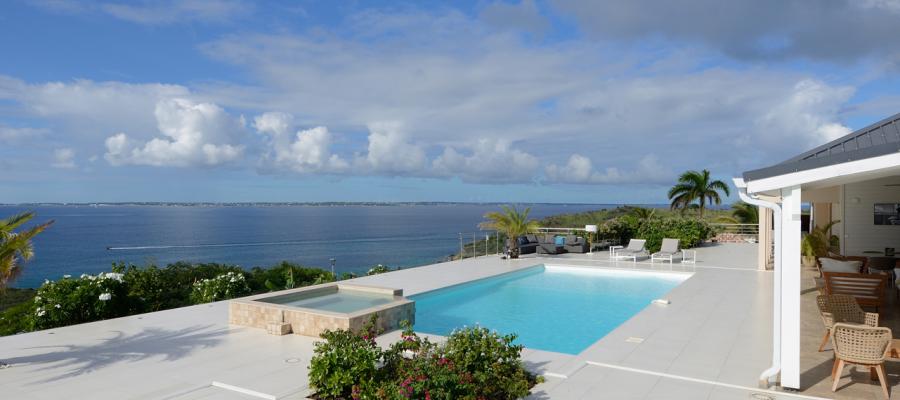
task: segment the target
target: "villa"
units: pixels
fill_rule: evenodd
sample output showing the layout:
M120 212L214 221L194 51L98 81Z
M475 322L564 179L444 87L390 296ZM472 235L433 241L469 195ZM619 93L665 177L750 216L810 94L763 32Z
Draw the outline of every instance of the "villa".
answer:
M748 172L734 180L744 201L762 207L758 243L720 243L697 247L695 262L651 262L650 258L615 259L606 251L552 255L536 253L512 260L489 255L353 279L310 289L218 302L0 338L0 357L11 366L0 371L0 392L8 399L302 399L312 394L306 376L316 337L286 332L350 324L363 312L382 312L386 319L415 316L416 330L438 339L451 326L482 323L492 329L491 321L510 322L527 346L522 356L528 368L546 379L531 391L534 399L868 399L881 397L881 386L869 380L869 369L845 368L837 391L832 392L833 350L817 351L825 329L816 307L818 270L801 264L802 204L811 204L813 227L839 219L832 232L840 238L840 253L882 261L899 241L897 206L900 202L900 121L898 114L777 165ZM366 292L384 299L371 308L350 304L344 309L323 309L308 297L334 295L335 290ZM892 283L879 308L881 325L900 330L896 289ZM886 361L888 387L900 389L900 362ZM520 292L502 292L494 284L500 281L520 285ZM377 339L383 345L400 339L399 332L391 330ZM506 312L521 316L517 321L501 318ZM329 318L310 320L304 312ZM591 310L606 311L596 318Z

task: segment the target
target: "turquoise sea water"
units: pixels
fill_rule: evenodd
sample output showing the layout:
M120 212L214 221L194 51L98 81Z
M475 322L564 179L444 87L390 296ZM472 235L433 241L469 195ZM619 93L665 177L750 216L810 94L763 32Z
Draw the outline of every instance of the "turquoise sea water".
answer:
M519 343L529 348L571 354L578 354L650 304L652 300L662 297L689 275L591 269L574 267L538 266L529 269L426 293L410 297L416 302L416 316L415 331L446 335L458 327L480 325L505 333L517 333Z
M59 279L65 274L77 276L83 273L94 274L109 270L113 262L162 265L178 261L227 263L248 267L268 267L284 260L308 266L328 268L332 257L336 259L336 272L363 273L377 263L406 268L440 261L459 250L459 232L465 232L468 241L486 212L500 209L496 204L423 204L374 206L352 205L330 206L158 206L154 205L62 206L0 206L0 218L28 210L36 211L35 223L52 219L57 222L34 240L36 257L27 264L24 274L13 283L13 287L37 287L46 279ZM616 207L612 205L534 204L531 214L535 219L557 214Z

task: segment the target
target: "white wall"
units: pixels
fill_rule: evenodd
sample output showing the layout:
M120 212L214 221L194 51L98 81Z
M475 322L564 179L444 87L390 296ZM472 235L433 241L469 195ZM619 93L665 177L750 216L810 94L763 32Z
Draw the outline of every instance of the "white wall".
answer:
M900 177L890 177L865 182L848 184L844 185L843 202L843 215L834 215L833 218L843 221L839 224L843 231L843 244L844 254L851 255L863 255L862 251L882 251L887 247L893 247L900 250L900 226L874 226L874 203L900 203L900 186L884 186L888 184L900 185Z

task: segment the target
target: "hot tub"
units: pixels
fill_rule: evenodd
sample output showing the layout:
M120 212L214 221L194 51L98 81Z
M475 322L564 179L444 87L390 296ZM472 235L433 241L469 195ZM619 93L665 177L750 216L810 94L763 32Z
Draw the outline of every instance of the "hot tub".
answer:
M239 325L266 329L271 333L281 334L290 333L317 337L326 330L346 329L359 330L369 321L372 315L376 315L379 328L385 331L399 329L401 321L406 320L414 324L415 312L414 302L403 297L401 289L334 283L319 285L263 294L232 300L229 305L229 323Z

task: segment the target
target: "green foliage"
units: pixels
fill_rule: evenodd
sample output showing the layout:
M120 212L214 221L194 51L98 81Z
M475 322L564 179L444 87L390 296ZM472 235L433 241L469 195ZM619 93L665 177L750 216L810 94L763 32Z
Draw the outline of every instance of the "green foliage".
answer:
M282 262L270 268L264 268L256 267L252 268L247 278L248 284L253 292L258 292L282 290L329 282L334 280L330 272L319 268L309 268L286 262Z
M32 300L27 302L19 303L0 312L0 336L10 335L27 332L33 330L33 326L34 304Z
M127 296L128 291L123 274L114 272L95 275L82 275L77 278L66 277L55 282L47 281L39 288L34 299L34 309L33 324L36 329L44 329L123 316L128 315L129 311L129 300Z
M32 302L37 290L28 288L24 289L12 288L8 288L4 293L0 293L0 312L26 302Z
M14 280L21 274L25 262L33 257L34 251L31 240L52 224L52 220L48 222L34 226L28 229L15 231L29 221L36 215L32 212L26 212L0 220L0 294L4 291L8 283Z
M374 266L367 271L366 275L368 276L380 274L390 272L391 268L385 265L381 264L376 264L378 265Z
M754 205L749 204L739 200L731 205L731 215L719 216L715 222L734 224L756 224L759 220L758 207Z
M830 234L831 228L841 221L835 220L823 226L814 227L810 233L803 236L801 243L801 252L803 256L810 257L825 257L831 252L837 253L840 245L840 239L835 235Z
M658 218L641 220L629 214L606 222L598 227L598 233L601 238L614 239L624 243L633 238L645 239L647 248L651 253L660 249L663 238L672 238L679 239L681 248L692 248L713 236L714 231L706 221L692 218Z
M326 398L350 398L355 388L357 392L364 389L368 390L374 388L378 372L378 364L382 358L382 351L375 341L377 334L374 319L360 332L355 332L348 330L329 330L321 334L322 341L315 343L314 355L310 362L308 379L310 386L316 389L318 396Z
M524 211L520 212L514 207L506 206L502 206L503 212L489 212L484 215L486 221L479 224L480 229L493 230L504 233L507 238L507 247L511 258L518 258L518 247L515 241L518 237L527 233L535 231L539 226L537 221L529 219L530 208L526 208Z
M111 272L93 276L84 275L78 278L65 277L55 282L46 281L40 289L11 289L4 294L0 294L0 335L4 335L142 313L185 306L200 302L213 301L245 295L283 289L290 282L286 275L293 274L293 286L297 287L334 281L331 272L317 268L308 268L284 262L270 269L254 268L250 271L243 271L240 267L217 264L192 264L179 261L162 268L156 266L138 267L134 265L114 264ZM110 300L101 301L99 296L104 293L110 293ZM227 282L215 278L223 275L228 276ZM270 288L264 283L273 281L278 282Z
M702 218L707 204L721 204L721 197L719 191L730 196L730 188L725 182L713 179L709 170L705 169L701 171L686 171L678 178L678 183L669 190L668 195L673 210L677 209L684 210L688 209L697 202L696 205L699 211L699 216Z
M540 380L525 370L520 358L522 345L514 345L515 335L501 335L479 327L454 331L445 344L437 344L416 335L405 321L401 340L391 345L388 350L382 351L373 341L373 331L369 329L357 334L347 331L333 331L323 335L325 342L316 345L316 354L311 361L309 377L310 384L321 398L342 398L387 400L414 399L488 399L509 400L525 397L533 385Z
M246 295L251 291L247 284L243 273L239 272L228 272L213 278L201 280L194 283L190 298L194 304L199 304L225 300Z

